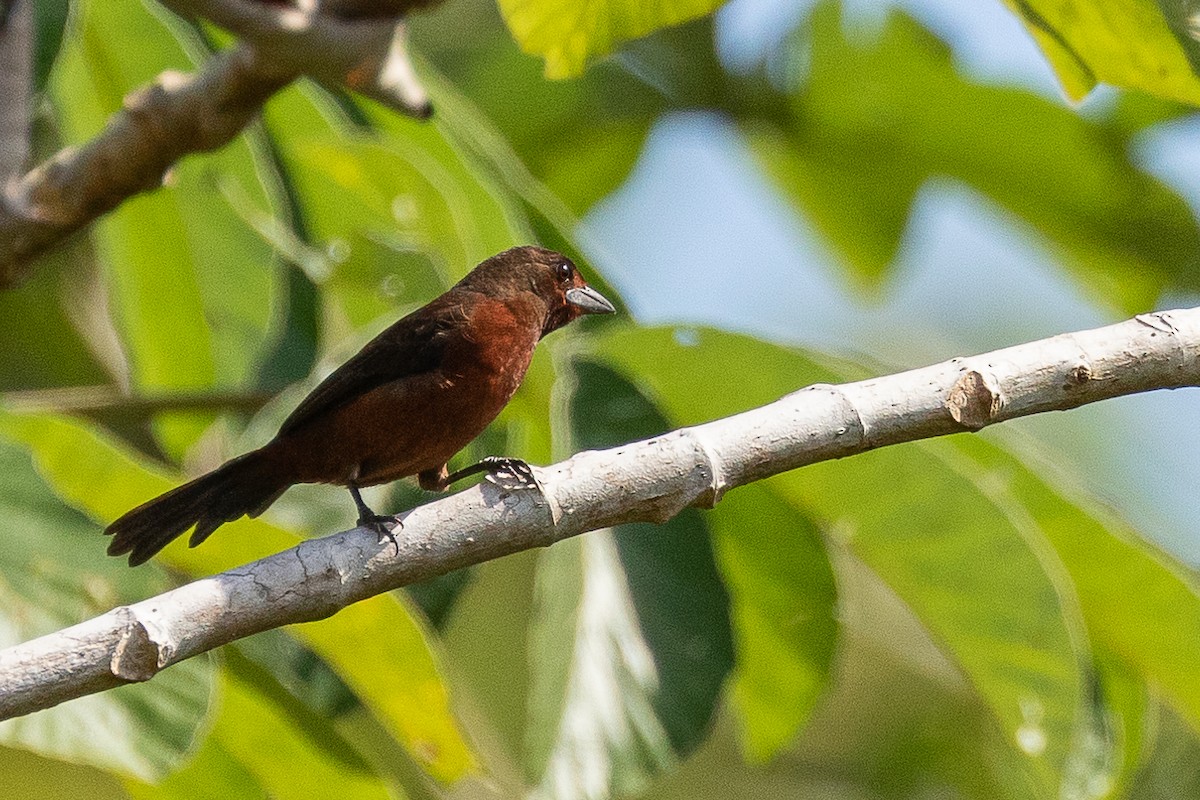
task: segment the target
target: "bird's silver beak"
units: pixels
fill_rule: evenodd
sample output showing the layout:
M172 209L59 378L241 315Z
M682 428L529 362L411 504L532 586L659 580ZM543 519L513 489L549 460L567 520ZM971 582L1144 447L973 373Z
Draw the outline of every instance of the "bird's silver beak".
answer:
M615 307L602 295L590 286L570 288L565 294L565 298L568 303L580 309L585 313L596 314L615 313Z

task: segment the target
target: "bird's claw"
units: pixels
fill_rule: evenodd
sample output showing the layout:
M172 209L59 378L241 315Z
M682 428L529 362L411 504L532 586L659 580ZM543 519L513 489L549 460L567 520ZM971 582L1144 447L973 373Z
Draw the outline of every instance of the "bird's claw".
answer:
M395 528L403 529L403 523L395 516L372 514L368 516L361 516L357 521L357 526L376 532L378 538L377 543L381 545L386 541L390 541L398 555L399 551L399 545L394 533Z
M506 457L487 457L481 462L487 465L485 479L502 489L510 491L523 490L542 490L541 485L529 464L519 459Z

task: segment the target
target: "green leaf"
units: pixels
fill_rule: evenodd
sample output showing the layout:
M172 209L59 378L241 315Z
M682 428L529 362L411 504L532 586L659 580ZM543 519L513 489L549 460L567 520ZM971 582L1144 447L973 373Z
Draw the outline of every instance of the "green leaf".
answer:
M446 783L460 779L475 769L475 758L450 710L447 690L434 660L426 636L395 595L385 594L364 600L345 609L329 620L292 627L291 632L315 650L341 677L397 741L401 742L427 772ZM395 673L405 677L400 681L384 678Z
M284 800L337 797L367 800L391 798L388 786L362 761L350 763L318 738L320 731L298 727L287 707L251 679L233 670L225 669L220 694L220 712L204 745L190 764L157 786L130 784L129 791L134 798L184 798L269 797ZM317 724L329 725L328 721L317 720ZM330 728L326 735L336 736Z
M730 594L736 653L733 694L742 722L743 749L749 761L765 763L790 744L811 713L829 681L838 634L837 589L822 534L810 518L773 492L770 486L762 483L744 487L724 498L708 518L713 529L719 566Z
M244 138L202 158L187 159L172 168L165 187L133 198L99 220L92 228L96 249L109 279L113 312L127 348L134 388L154 390L195 389L251 383L268 346L271 312L280 289L271 247L238 215L230 196L269 212L271 201L258 173L259 165ZM79 3L77 33L65 44L50 89L67 142L77 143L92 137L121 105L123 96L168 69L190 70L195 66L175 32L135 0ZM212 420L211 414L162 414L156 429L168 451L178 456Z
M1039 468L1040 476L1026 468L1012 455L984 439L955 438L954 448L965 456L972 470L983 472L987 489L1001 505L1019 504L1032 514L1071 576L1091 639L1144 681L1156 687L1186 720L1200 729L1200 688L1195 679L1196 664L1200 664L1200 632L1192 622L1200 617L1200 589L1194 576L1143 540L1124 523L1076 490L1071 490L1046 460L1025 451L1023 459Z
M948 47L899 11L890 14L881 33L867 42L842 32L838 3L823 3L811 16L812 63L808 80L794 93L791 119L751 117L745 123L751 145L777 183L843 255L859 283L874 288L887 274L901 241L912 200L926 182L943 177L965 184L1038 232L1085 290L1098 301L1125 313L1144 311L1166 290L1194 291L1200 287L1200 232L1184 200L1132 163L1127 131L1118 124L1092 120L1023 90L971 84L955 70ZM796 36L793 48L807 46Z
M129 800L119 778L96 768L52 759L28 751L0 746L0 792L11 800L57 800L64 797L86 797L90 800Z
M38 475L26 450L6 438L0 440L0 473L4 479L0 497L0 637L0 647L10 646L88 619L122 603L132 602L170 588L160 572L152 570L132 571L116 560L99 557L83 544L96 538L97 529L86 517L63 505ZM207 713L212 675L208 658L198 657L168 670L148 685L132 685L78 699L50 709L0 723L0 742L57 758L92 765L149 780L159 778L183 761L191 748L193 735Z
M545 61L545 76L554 79L572 77L581 73L591 59L609 54L623 42L649 34L661 28L678 24L710 13L722 5L723 0L675 0L671 2L631 2L627 0L596 0L583 4L557 0L498 0L501 12L516 41L525 52L542 57Z
M80 248L68 247L43 256L31 277L17 288L0 292L0 319L4 320L5 334L0 340L0 391L43 388L74 385L95 385L109 382L109 376L72 322L70 310L72 297L66 283L74 278L84 265L73 263Z
M505 192L479 179L437 126L405 121L371 103L351 107L359 123L317 89L300 84L274 97L266 112L266 120L292 190L303 227L317 249L308 251L310 275L322 286L324 299L346 325L341 335L383 315L394 315L401 306L430 300L481 260L531 238L526 227L504 198Z
M448 782L464 775L475 760L450 711L447 692L423 631L404 607L389 595L373 597L346 609L329 619L292 628L293 633L319 653L384 725L430 773ZM150 471L132 454L79 423L32 415L0 415L0 433L18 439L34 449L38 467L64 499L101 520L110 520L139 503L176 485L178 481ZM187 548L183 539L177 540L156 558L188 573L202 575L230 568L294 545L297 538L261 519L242 519L222 527L219 538L198 549ZM101 554L105 543L97 526L88 525L89 538L79 550L82 558L98 561L125 574L143 574Z
M536 593L539 613L530 631L532 684L527 744L531 773L538 777L537 795L549 798L600 797L640 792L656 774L669 769L698 746L706 732L733 656L726 592L718 576L704 520L691 509L662 526L626 525L560 543L544 554L538 567ZM606 367L583 361L574 363L566 378L578 382L571 395L570 414L574 447L598 447L664 431L666 421L635 388Z
M1163 800L1167 798L1192 797L1200 793L1200 743L1195 728L1190 726L1169 708L1155 706L1151 718L1154 746L1128 795L1131 800Z
M67 22L69 10L69 0L39 0L33 3L33 15L35 30L34 73L33 73L35 89L40 92L44 89L59 49Z
M1196 77L1200 62L1200 46L1196 42L1189 3L1168 0L1005 0L1006 5L1023 21L1057 72L1065 90L1072 99L1079 100L1099 81L1125 88L1137 89L1166 98L1194 105L1200 104L1200 80Z
M947 439L885 449L775 477L764 484L781 499L837 535L908 604L969 679L1044 796L1056 795L1060 787L1076 787L1105 771L1112 760L1112 743L1101 735L1086 691L1090 675L1081 669L1088 645L1074 588L1034 515L1038 509L999 503L989 490L990 473L955 462ZM692 424L773 400L805 383L844 380L858 371L845 367L830 369L792 352L744 338L704 331L673 339L669 331L626 331L604 338L599 351L607 361L644 380L675 424ZM786 560L789 552L776 550L776 557ZM1075 508L1075 522L1087 519Z

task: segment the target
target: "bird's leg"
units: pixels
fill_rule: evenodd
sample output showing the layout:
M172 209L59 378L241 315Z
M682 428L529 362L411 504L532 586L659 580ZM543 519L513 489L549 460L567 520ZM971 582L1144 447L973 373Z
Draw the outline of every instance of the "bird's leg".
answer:
M461 479L482 472L487 474L485 478L501 488L510 490L533 489L541 491L542 488L529 464L519 459L508 457L488 456L477 463L459 470L445 477L442 484L448 485Z
M397 526L403 527L402 523L394 516L378 515L367 506L360 493L358 487L351 484L348 487L359 512L359 517L356 524L376 532L381 543L386 539L390 540L398 551L398 544L392 531Z

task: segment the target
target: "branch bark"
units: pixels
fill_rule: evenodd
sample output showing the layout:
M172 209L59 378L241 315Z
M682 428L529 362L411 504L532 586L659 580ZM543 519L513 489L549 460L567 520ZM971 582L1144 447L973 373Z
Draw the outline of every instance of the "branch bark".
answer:
M162 0L166 6L187 17L204 16L241 37L240 45L214 56L196 73L165 72L155 83L131 93L100 135L78 148L67 148L19 179L10 180L0 196L0 290L16 285L27 273L38 255L132 196L159 187L169 167L187 154L216 150L231 141L255 118L269 97L306 73L330 88L346 86L415 117L427 118L431 112L427 94L417 79L407 55L402 14L431 0L393 0L384 3L361 0L327 0L313 11L246 0Z
M405 514L394 545L360 528L308 541L281 553L110 612L70 628L0 651L0 720L21 715L124 683L148 680L167 666L245 636L282 625L321 619L358 600L463 567L605 527L636 521L665 522L687 506L713 507L729 489L808 464L848 456L887 445L982 428L1006 420L1148 390L1200 385L1200 308L1150 314L1104 328L1062 336L888 376L848 384L810 386L769 405L723 419L608 450L585 452L537 472L542 490L508 491L487 482Z

